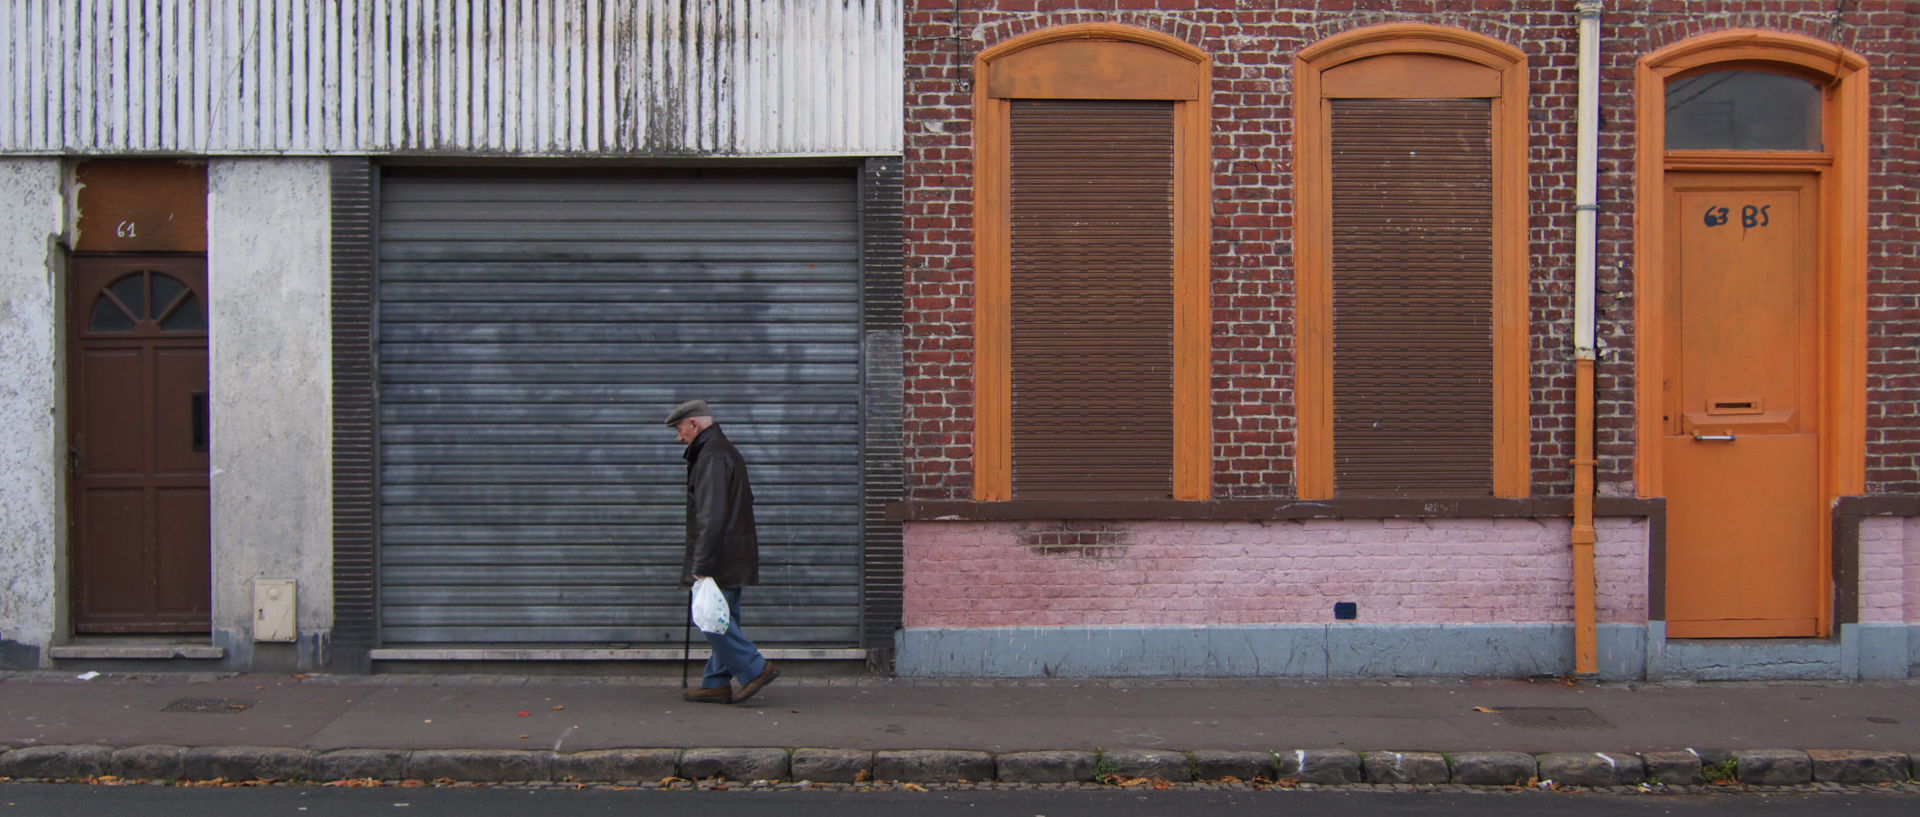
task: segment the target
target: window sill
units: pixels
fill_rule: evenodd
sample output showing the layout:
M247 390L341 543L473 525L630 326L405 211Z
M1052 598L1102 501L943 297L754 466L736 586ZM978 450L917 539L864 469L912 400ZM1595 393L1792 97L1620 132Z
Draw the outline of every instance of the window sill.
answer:
M955 500L890 502L885 509L890 521L1046 521L1073 520L1250 521L1261 520L1421 518L1555 518L1572 516L1571 497L1516 498L1397 497L1389 498L1342 498L1327 500L1302 500L1287 498L1196 501L1154 500L1021 500L985 502ZM1595 500L1596 517L1651 517L1664 515L1665 499L1603 497Z

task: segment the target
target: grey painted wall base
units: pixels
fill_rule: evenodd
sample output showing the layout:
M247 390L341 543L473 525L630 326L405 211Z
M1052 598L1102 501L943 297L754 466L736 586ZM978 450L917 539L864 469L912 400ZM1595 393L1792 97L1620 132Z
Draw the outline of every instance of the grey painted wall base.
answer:
M1352 625L1178 628L1172 627L906 629L897 634L896 674L911 677L1326 677L1516 677L1569 674L1573 671L1573 628L1568 625ZM1915 644L1920 644L1920 629L1899 625L1846 625L1839 641L1666 641L1663 621L1649 625L1601 624L1598 634L1599 674L1603 679L1730 680L1905 678L1914 673Z
M1835 639L1667 639L1664 622L1656 621L1648 625L1647 678L1654 680L1875 680L1904 679L1920 673L1920 628L1901 624L1842 624Z

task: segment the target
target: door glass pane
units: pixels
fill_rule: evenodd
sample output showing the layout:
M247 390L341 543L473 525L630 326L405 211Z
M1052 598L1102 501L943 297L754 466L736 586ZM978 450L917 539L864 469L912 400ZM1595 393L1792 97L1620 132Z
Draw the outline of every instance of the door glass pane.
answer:
M113 332L132 331L135 327L135 321L122 309L103 294L97 298L88 323L88 331L105 332Z
M110 285L109 289L132 313L136 320L148 317L150 308L147 304L145 278L144 273L136 273L122 278Z
M163 320L161 326L163 330L179 331L202 330L206 329L206 320L204 311L197 297L189 294L185 300L169 315Z
M151 273L152 311L153 316L158 317L165 314L166 308L171 305L178 296L187 289L186 285L171 276L159 273Z
M1820 117L1821 95L1819 88L1804 79L1764 71L1734 70L1697 75L1670 82L1666 96L1668 149L1822 150Z

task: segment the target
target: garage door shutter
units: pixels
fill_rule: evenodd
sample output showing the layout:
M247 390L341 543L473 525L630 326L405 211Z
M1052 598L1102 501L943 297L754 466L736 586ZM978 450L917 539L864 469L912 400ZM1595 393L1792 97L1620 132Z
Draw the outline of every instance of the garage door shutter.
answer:
M749 591L742 622L763 646L848 646L857 642L860 610L859 277L855 187L851 174L812 172L586 172L555 170L519 174L391 168L382 180L379 247L380 641L390 645L678 645L687 596L676 587L683 542L685 464L663 414L679 400L703 396L749 461L758 500L763 584Z

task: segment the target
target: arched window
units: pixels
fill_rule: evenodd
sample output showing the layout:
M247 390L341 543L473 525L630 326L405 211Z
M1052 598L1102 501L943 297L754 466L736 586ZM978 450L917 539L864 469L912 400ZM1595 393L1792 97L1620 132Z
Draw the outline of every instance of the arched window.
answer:
M1205 54L1167 35L1125 25L1087 24L1044 29L983 51L975 63L975 499L1206 499L1210 494L1208 247L1210 62Z
M1526 204L1526 66L1524 54L1511 46L1462 30L1422 24L1393 24L1343 33L1303 50L1296 61L1295 140L1295 254L1298 436L1297 481L1302 499L1342 496L1526 496L1529 492Z
M140 271L121 277L96 293L86 331L110 333L146 331L179 332L197 332L206 330L206 315L201 302L187 284L172 276L157 271Z

